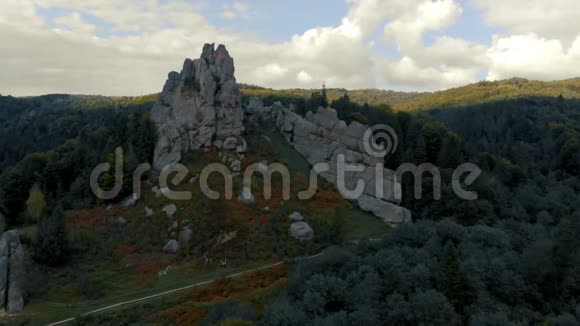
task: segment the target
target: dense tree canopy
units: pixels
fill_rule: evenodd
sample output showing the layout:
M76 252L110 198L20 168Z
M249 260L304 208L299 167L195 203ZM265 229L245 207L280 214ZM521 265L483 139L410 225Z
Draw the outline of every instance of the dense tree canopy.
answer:
M415 224L402 226L385 236L381 244L365 242L334 249L318 259L301 263L291 274L287 290L264 314L263 324L298 325L351 325L364 321L364 325L454 325L579 324L580 308L577 302L580 292L580 242L577 236L580 231L580 182L578 152L580 117L580 101L557 98L524 98L466 107L438 109L416 114L398 113L372 106L365 113L346 96L333 103L344 120L354 120L354 113L364 113L370 124L387 123L397 131L400 142L398 152L386 158L386 165L394 169L402 163L431 163L439 167L443 181L441 201L433 198L432 178L424 176L422 199L414 199L414 179L410 174L403 177L403 205L413 211ZM455 195L449 183L453 170L463 162L476 163L482 170L482 175L469 189L477 191L479 199L472 201L462 200Z
M135 159L141 162L152 162L153 150L157 137L156 128L148 113L151 103L147 98L129 100L123 98L115 99L96 97L74 97L63 95L55 95L36 98L19 99L11 97L0 97L0 120L4 125L0 130L0 209L6 217L8 225L23 224L27 220L24 216L26 201L32 198L29 189L37 183L50 204L62 199L64 207L87 206L94 202L94 196L90 193L89 180L90 171L98 164L105 161L109 155L119 146L127 152L132 152Z

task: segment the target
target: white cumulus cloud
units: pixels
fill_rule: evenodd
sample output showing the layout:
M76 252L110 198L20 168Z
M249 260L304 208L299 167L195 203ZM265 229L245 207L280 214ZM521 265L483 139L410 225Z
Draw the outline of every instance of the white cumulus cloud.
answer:
M6 46L0 47L0 90L1 94L32 95L43 93L80 93L114 95L138 95L160 91L168 71L179 70L184 59L198 57L204 42L224 43L236 61L236 76L239 81L276 88L300 87L307 88L320 87L324 82L330 87L358 88L387 87L397 89L424 90L439 90L477 81L488 70L490 79L505 78L517 76L547 80L580 76L580 20L575 19L574 0L554 0L549 6L540 1L506 0L501 1L475 0L482 10L488 23L501 28L502 34L495 35L490 46L445 34L445 30L455 24L464 11L459 0L344 0L349 6L349 12L333 26L314 26L285 40L263 41L251 35L218 27L202 14L205 2L192 2L183 0L95 1L59 0L2 0L0 4L0 42ZM226 18L246 18L253 14L246 2L232 1L221 9ZM48 22L39 15L38 8L64 8L66 13ZM380 42L398 50L400 58L383 56L373 48ZM426 32L437 35L429 45L424 42ZM97 25L90 18L106 22L109 26Z
M578 77L580 61L580 37L577 38L570 47L566 48L561 40L542 38L535 34L527 34L507 37L496 37L491 48L489 49L488 54L490 58L490 63L488 79L495 80L509 78L515 76L524 76L531 79L546 80L566 79L571 78Z

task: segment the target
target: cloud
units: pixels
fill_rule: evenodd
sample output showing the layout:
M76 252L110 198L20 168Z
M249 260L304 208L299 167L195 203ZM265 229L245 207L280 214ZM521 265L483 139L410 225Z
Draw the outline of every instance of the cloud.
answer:
M226 19L231 20L239 18L250 19L250 9L248 5L237 1L232 4L226 4L224 5L224 9L222 13L222 17Z
M492 0L476 0L476 2L485 12L486 21L491 25L507 28L508 32L513 35L519 35L533 33L551 39L560 39L566 42L571 42L578 36L580 29L580 21L577 8L578 4L578 0L562 0L540 1L518 0L504 0L500 1Z
M313 80L312 76L308 73L303 70L301 70L297 75L297 81L301 84L308 84L312 82Z
M289 70L288 68L283 67L276 63L272 63L261 67L256 68L253 73L255 80L260 80L264 82L272 82L280 79L285 78Z
M54 21L58 26L66 28L70 31L74 32L78 32L82 34L94 35L96 30L96 26L88 23L84 21L80 14L75 12L68 15L60 16Z
M485 67L487 61L486 52L487 48L483 45L463 39L446 36L438 36L432 45L428 46L424 44L424 36L427 31L440 31L454 24L463 11L460 5L453 0L411 0L403 2L397 2L399 6L386 7L388 20L384 27L384 38L387 43L396 45L401 55L401 59L395 60L376 58L381 78L390 86L418 90L439 90L458 86L476 81L480 73Z
M565 48L562 41L554 39L548 39L540 37L535 34L527 34L505 37L496 37L491 48L489 49L488 54L491 60L489 71L488 79L492 80L503 79L518 76L524 76L528 78L542 80L569 79L568 78L578 77L580 62L580 37L577 37L569 48Z
M422 67L410 57L405 57L396 61L385 59L378 59L377 62L380 72L387 79L389 83L396 85L400 88L411 90L423 90L444 89L451 88L470 83L476 80L480 71L479 67L465 68L460 68L442 65L437 67Z
M240 81L277 88L296 87L298 73L308 70L309 78L302 74L301 87L320 87L324 81L333 86L354 88L375 86L369 48L363 39L357 26L345 20L337 27L316 27L283 42L262 42L247 35L217 28L198 13L198 7L180 2L162 3L157 1L123 2L104 0L97 3L65 0L20 0L10 3L13 12L21 12L24 7L33 8L35 4L51 8L67 8L75 11L56 18L53 23L59 28L53 29L35 15L28 15L27 20L37 23L35 28L25 31L21 26L30 25L22 21L10 21L2 26L0 41L11 46L0 50L0 62L6 65L0 78L0 88L4 94L25 95L60 92L118 95L137 95L160 91L167 73L180 67L185 57L198 57L204 42L225 43L236 61L237 76ZM82 19L85 15L110 23L112 31L139 32L98 37L94 35L95 27ZM239 3L235 7L240 11L249 10ZM8 8L4 2L0 6L0 13Z
M447 35L445 30L453 25L464 12L457 0L345 0L350 7L348 13L334 26L317 26L277 42L259 40L251 35L214 26L202 13L203 4L186 1L151 0L129 1L108 0L92 1L60 0L3 0L0 4L0 42L10 45L0 48L0 60L3 72L0 76L0 89L3 94L26 95L57 92L115 95L136 95L157 92L162 88L167 72L179 69L184 58L198 56L205 42L225 43L236 62L236 75L239 81L276 88L300 87L317 88L326 83L329 87L370 88L379 85L397 89L418 90L439 90L477 81L487 69L490 79L518 76L541 79L572 78L580 65L578 57L580 47L577 22L570 18L571 14L558 8L550 11L535 2L521 10L530 14L545 11L551 21L562 20L557 27L544 26L530 18L504 14L523 2L516 0L506 0L500 5L487 0L476 0L485 10L487 20L507 28L505 34L495 36L491 46ZM236 19L251 15L251 8L244 3L233 1L222 9L236 13L229 18ZM379 42L398 49L401 58L386 58L373 48ZM64 14L47 23L37 12L38 7L49 9L63 9ZM425 44L425 34L435 32L436 36L430 44ZM375 36L382 31L382 40Z
M541 80L551 80L578 77L580 73L580 20L575 9L578 3L574 0L533 1L517 0L492 1L488 0L477 0L477 4L484 10L486 21L491 25L504 28L506 32L494 36L492 45L487 52L489 60L489 72L487 79L494 80L508 78L516 76Z
M36 8L33 2L18 0L3 0L0 6L0 26L12 26L17 28L22 31L28 31L40 28L44 25L42 19L36 15Z

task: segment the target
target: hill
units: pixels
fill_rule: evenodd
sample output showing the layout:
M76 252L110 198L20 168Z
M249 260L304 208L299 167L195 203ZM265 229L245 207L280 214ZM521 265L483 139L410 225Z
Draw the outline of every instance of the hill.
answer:
M388 90L369 89L357 90L335 89L327 89L327 95L330 102L347 94L353 102L360 104L366 103L373 105L387 104L399 111L405 111L426 110L434 108L473 105L500 100L531 96L557 97L562 96L567 99L580 98L580 78L550 82L534 81L521 78L513 78L506 80L489 82L485 81L443 91L418 93L419 92L400 92ZM284 97L307 98L314 92L321 92L320 89L311 90L303 89L291 89L277 90L248 85L241 85L242 93L249 96L256 96L265 97L269 96Z
M378 105L387 103L393 107L397 107L417 100L429 94L430 93L404 92L388 90L372 89L350 90L339 88L331 88L326 89L329 102L340 99L343 95L348 94L351 100L356 103L361 104L367 103L371 105ZM321 89L301 89L297 88L278 90L245 84L241 84L240 87L243 94L247 96L253 96L264 97L273 96L275 97L306 98L310 97L313 92L321 92Z

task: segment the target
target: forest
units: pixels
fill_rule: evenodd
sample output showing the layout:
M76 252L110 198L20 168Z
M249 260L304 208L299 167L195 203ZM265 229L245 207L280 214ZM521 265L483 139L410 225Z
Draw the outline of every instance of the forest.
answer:
M512 78L507 80L491 81L484 81L460 87L434 92L401 92L389 90L367 89L352 90L333 88L326 89L327 97L330 101L337 100L347 94L352 102L362 105L366 103L373 106L378 106L386 104L398 111L405 111L410 112L420 110L429 110L435 108L465 106L470 106L492 101L506 100L532 96L557 97L561 96L567 99L575 99L580 98L580 79L574 79L548 82L529 80L522 78ZM288 98L308 99L313 91L308 89L285 89L279 90L265 88L257 86L241 84L242 93L248 96L256 96L265 97L276 96ZM317 90L321 94L322 89Z
M431 178L424 178L423 198L417 201L409 191L413 180L404 179L404 206L413 210L415 224L396 228L377 243L364 241L355 246L342 246L318 261L301 263L291 272L286 290L264 314L263 325L349 325L363 321L367 325L460 325L527 325L531 324L576 325L580 319L580 239L580 170L580 101L560 98L534 97L492 102L466 107L436 109L416 114L390 111L388 120L404 141L400 151L385 163L395 165L405 162L437 164L445 176L460 162L477 163L483 170L482 176L473 187L480 195L476 201L462 201L444 188L441 200L433 200ZM352 104L346 111L358 115L359 105ZM365 114L373 124L371 112Z
M403 179L403 206L412 210L414 223L391 230L379 241L360 241L332 247L322 258L297 263L290 271L286 287L260 312L249 301L231 301L208 308L204 324L256 323L266 325L510 325L544 324L549 325L577 325L580 321L580 219L580 100L563 96L533 96L481 101L468 105L444 105L426 110L407 112L398 110L387 104L356 103L347 93L332 99L325 88L306 97L271 94L264 96L265 105L279 101L287 105L293 104L300 115L326 105L336 108L341 119L369 124L388 124L396 130L401 143L396 153L386 158L385 165L393 169L403 163L431 163L439 167L444 180L449 179L455 167L464 162L475 163L484 171L477 182L468 188L479 193L476 201L459 200L444 182L441 200L434 200L432 178L423 178L423 196L419 201L413 197L413 177L407 174ZM58 266L66 253L67 245L55 241L67 231L53 225L64 225L62 209L94 207L99 204L87 188L89 171L98 163L109 160L117 145L130 149L125 168L130 169L132 162L151 161L156 137L155 127L149 118L150 98L109 102L97 99L72 100L62 96L27 99L0 97L0 119L3 125L0 146L0 214L5 217L4 226L17 227L33 223L36 216L44 214L35 247L39 263ZM41 213L34 213L34 193L46 195L47 208ZM140 316L131 315L128 324L139 321Z
M90 171L98 164L106 161L118 146L128 147L131 160L147 162L152 160L154 145L156 141L156 128L147 115L152 103L149 98L127 98L83 97L64 95L49 95L35 98L16 98L8 96L0 96L0 150L0 212L4 217L6 226L24 225L34 222L25 209L30 190L35 186L48 198L48 208L55 208L58 202L66 209L73 207L86 207L96 203L88 185Z

